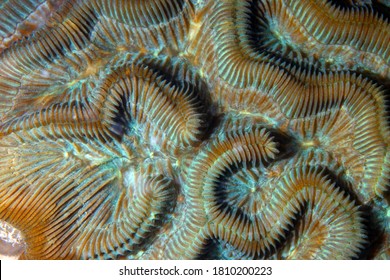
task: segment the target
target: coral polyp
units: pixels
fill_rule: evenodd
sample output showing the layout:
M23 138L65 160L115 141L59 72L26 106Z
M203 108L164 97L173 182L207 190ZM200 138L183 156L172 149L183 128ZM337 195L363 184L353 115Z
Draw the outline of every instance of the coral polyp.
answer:
M157 0L153 1L123 0L9 0L0 5L0 254L12 254L23 259L390 259L389 195L390 165L389 91L390 79L390 31L388 6L379 1L338 1L242 0ZM19 247L13 251L6 248L17 243Z

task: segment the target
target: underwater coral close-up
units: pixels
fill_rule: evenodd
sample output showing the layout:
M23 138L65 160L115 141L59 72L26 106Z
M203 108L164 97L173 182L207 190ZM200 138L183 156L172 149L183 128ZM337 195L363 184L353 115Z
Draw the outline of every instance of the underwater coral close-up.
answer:
M0 256L24 259L375 259L390 259L390 148L389 94L390 90L390 5L387 1L325 0L0 0Z

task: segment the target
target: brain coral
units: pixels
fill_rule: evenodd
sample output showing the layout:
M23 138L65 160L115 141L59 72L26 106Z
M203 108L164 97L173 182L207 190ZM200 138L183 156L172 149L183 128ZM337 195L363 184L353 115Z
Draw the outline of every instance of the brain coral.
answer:
M2 247L11 242L21 245L21 259L385 259L390 259L389 156L390 133L389 126L390 43L389 8L382 1L268 0L115 0L5 0L0 6L0 234Z

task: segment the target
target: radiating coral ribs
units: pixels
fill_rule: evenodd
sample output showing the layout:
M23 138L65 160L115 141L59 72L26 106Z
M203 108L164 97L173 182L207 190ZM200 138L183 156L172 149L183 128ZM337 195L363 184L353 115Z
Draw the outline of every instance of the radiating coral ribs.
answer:
M60 208L58 201L65 198L65 194L72 189L72 182L69 186L61 179L68 174L76 177L80 175L76 170L78 165L71 161L64 161L64 155L63 146L53 143L47 143L44 147L36 143L30 141L25 137L21 138L24 143L20 145L20 139L14 134L3 139L2 146L2 159L1 166L8 166L12 172L13 176L2 176L2 184L4 187L2 196L5 200L1 204L0 211L2 219L9 220L12 224L19 225L26 237L27 246L26 257L33 258L60 258L65 256L69 248L62 247L62 253L59 249L60 245L54 246L46 241L50 240L54 242L58 240L56 236L50 235L54 232L46 230L50 223L53 228L61 228L63 232L63 236L66 236L66 225L61 226L56 216L59 212ZM30 210L24 216L29 222L20 222L24 215L20 215L27 208ZM4 146L8 141L11 146L5 148ZM4 154L4 151L12 151L12 154ZM13 209L12 211L7 213L7 209ZM57 186L62 184L61 188Z
M14 41L20 40L22 36L27 36L35 30L42 28L54 13L67 0L52 0L46 1L42 0L24 1L18 1L8 0L1 4L0 11L1 16L0 25L0 52L4 49L8 48Z
M95 10L101 10L104 14L117 19L124 23L130 24L132 26L148 27L152 25L157 25L168 22L183 10L186 0L180 0L169 1L165 0L159 0L152 2L129 0L131 1L123 0L117 1L117 5L112 5L111 1L107 0L95 0L93 5L95 5L97 9Z
M383 93L381 89L360 76L346 72L336 72L324 73L311 68L307 71L305 65L296 68L293 62L279 63L284 60L282 52L277 55L282 56L276 60L263 53L262 49L256 49L248 34L248 26L250 17L244 12L234 12L239 7L245 10L250 2L241 3L231 2L227 4L221 4L219 8L220 17L217 26L221 28L220 37L222 42L235 36L236 40L234 45L229 44L216 50L218 55L220 76L229 84L220 88L221 99L237 98L229 95L225 88L231 88L245 87L248 92L256 87L260 92L255 93L255 98L251 93L246 98L267 100L267 97L274 99L279 107L274 108L288 118L307 118L305 125L302 130L312 134L313 129L308 127L312 121L310 116L342 106L365 109L366 110L353 109L351 113L353 119L357 122L364 119L364 125L355 124L357 129L366 131L366 141L372 141L371 147L376 149L378 157L365 166L371 166L374 161L378 162L373 169L380 168L384 165L388 171L387 154L388 145L387 141L388 127L383 109L379 115L373 111L376 106L383 108ZM382 195L385 189L383 178L388 177L387 172L382 173L377 171L375 177L377 182L370 192ZM284 11L279 2L266 2L260 6L265 11L269 9L275 12ZM356 139L353 145L357 148L363 145L366 149L359 151L365 158L369 143ZM233 18L236 28L229 26L225 29L225 24L228 24L228 13ZM239 17L246 24L242 25L237 22ZM373 178L371 171L367 173L367 178ZM373 194L368 194L364 200L372 198ZM377 126L374 122L379 123L379 130L374 132ZM351 99L355 100L356 104L351 105ZM258 70L258 81L254 78ZM321 122L326 123L329 121L322 118ZM358 138L363 136L358 132ZM372 137L376 134L376 141ZM232 16L236 13L236 19ZM274 20L280 20L279 16ZM275 123L276 119L270 119ZM297 96L300 91L302 95ZM366 98L366 102L361 101ZM274 118L278 115L274 114Z
M197 128L195 131L199 140L203 140L208 136L204 133L212 126L211 124L216 113L216 109L211 100L211 93L208 85L204 79L192 65L187 60L180 58L174 58L172 59L168 56L164 56L160 59L148 57L143 58L138 62L155 71L156 75L164 77L164 80L172 86L180 89L184 92L176 96L174 102L184 108L194 113L192 121L191 121ZM189 116L182 116L186 118L191 119Z
M88 103L84 104L82 103L74 102L69 104L55 104L39 111L12 118L0 125L0 136L3 137L9 135L13 135L17 137L23 137L27 141L33 141L37 139L40 141L45 138L55 141L56 138L71 139L78 139L85 142L85 137L96 140L102 141L102 143L107 143L112 141L114 135L106 129L99 119L94 106Z
M300 235L308 237L298 241L299 245L291 249L289 258L350 258L356 256L362 246L364 235L360 216L352 200L331 181L332 177L327 176L320 167L308 167L301 163L294 162L294 165L278 166L279 161L285 161L284 157L278 158L275 140L281 137L272 138L267 130L249 126L249 121L239 121L222 125L224 132L202 151L191 166L192 171L188 177L190 197L197 197L200 188L204 200L205 212L209 218L206 234L230 244L244 256L253 258L270 257L273 251L283 245L288 233L295 225L294 221L307 202L311 206L302 219L307 219ZM338 238L332 233L342 231L350 234L355 246L349 250L335 249L346 241L342 237ZM277 146L286 145L285 140ZM275 162L267 167L269 161ZM310 238L314 235L320 239ZM330 213L336 214L333 219Z
M381 48L368 49L356 50L349 46L349 40L344 47L334 45L330 42L324 42L323 48L308 34L301 28L302 23L296 17L304 17L305 20L318 14L325 13L316 8L310 9L316 5L310 1L300 1L287 4L281 1L265 0L263 1L245 1L241 2L231 1L227 3L219 4L218 11L215 16L215 25L219 31L216 38L217 42L221 42L220 48L215 49L218 55L220 76L232 85L255 86L255 69L259 71L259 76L263 83L262 88L267 87L267 74L269 70L267 64L276 65L285 71L290 72L291 67L295 65L301 69L307 67L314 67L320 69L328 69L327 64L336 65L332 69L343 69L347 66L350 69L362 71L370 70L382 77L388 77L388 61L382 60L388 58L390 49L385 46ZM385 31L376 36L379 29L369 33L373 35L372 40L368 40L364 35L350 40L371 42L376 41L385 42L389 34L388 22L381 22ZM366 19L368 28L372 28L374 17L370 16ZM234 44L221 43L230 41L234 37ZM313 28L318 28L320 24L315 24ZM356 56L363 57L357 61ZM305 8L299 9L300 4ZM327 32L337 28L330 28ZM315 63L314 57L319 63ZM281 62L285 61L285 67Z
M96 28L96 32L93 41L107 49L107 42L109 47L120 50L123 49L134 49L142 51L148 50L154 52L178 53L184 43L189 27L189 20L192 16L193 10L192 4L187 0L159 0L151 2L137 1L119 1L120 7L112 5L111 1L103 0L95 0L91 4L94 8L102 17L100 24Z
M336 259L389 257L389 224L390 144L389 103L386 96L389 83L390 30L388 11L378 13L379 1L344 1L346 5L333 5L334 0L218 0L214 1L182 0L27 0L9 0L0 5L0 64L0 219L21 230L26 246L22 259L164 259L227 258Z
M381 109L379 114L376 108L384 108L384 94L382 89L367 79L347 73L338 73L323 76L312 81L305 96L291 99L282 108L287 117L291 117L290 128L292 132L297 134L302 142L303 148L312 146L324 149L332 153L343 162L346 171L353 180L357 193L362 195L361 199L366 202L378 195L382 196L386 188L387 173L389 168L387 160L388 155L388 129L389 125L386 120L385 109ZM276 100L286 100L287 92L278 96Z
M179 148L184 148L195 144L200 141L204 128L202 106L198 100L196 92L192 92L190 87L184 83L179 87L169 81L166 81L164 76L160 75L146 66L136 64L131 66L116 70L107 80L102 87L101 99L104 100L102 104L101 118L108 129L111 130L115 129L116 112L122 112L130 118L126 122L131 122L136 130L138 125L142 128L145 140L165 147L166 145Z
M290 248L287 258L312 259L310 258L323 259L343 259L357 256L364 244L365 233L361 214L355 202L334 183L318 166L314 168L302 166L284 169L281 175L285 175L278 184L278 188L281 194L292 191L292 195L280 196L281 201L284 196L287 200L298 201L300 205L292 204L286 207L282 207L279 209L295 209L307 203L306 214L303 215L304 222L300 224L300 237L294 247Z
M57 19L58 22L33 34L31 38L22 41L12 46L1 54L0 71L0 93L2 93L0 108L0 118L3 118L6 113L10 114L12 110L16 109L16 112L22 107L20 103L39 100L38 96L49 92L53 97L53 93L50 90L62 92L57 87L69 78L69 74L66 68L70 65L63 65L64 55L83 48L90 44L89 37L96 20L95 14L87 9L80 8L80 11L69 11L64 19ZM35 80L29 83L34 76ZM62 71L66 75L60 75Z
M88 229L80 234L80 239L81 246L77 249L78 253L83 258L116 259L131 255L135 255L151 243L152 243L156 236L154 234L164 221L166 215L172 211L176 200L176 190L172 181L162 176L150 177L147 176L143 177L135 175L133 185L127 186L122 186L126 189L119 195L119 200L116 206L110 206L111 210L111 218L103 221L94 219L88 223L97 223L89 225Z
M213 23L217 32L214 39L217 43L215 49L217 63L218 79L232 86L240 88L251 88L266 92L270 92L281 87L284 89L295 77L290 74L296 74L296 69L290 62L284 62L280 56L276 57L269 52L258 52L250 38L250 25L248 13L241 11L237 11L237 8L248 9L250 1L240 2L231 1L227 3L221 3L216 7L217 11L213 17ZM241 20L245 24L240 24Z
M277 153L276 144L269 135L265 128L253 127L248 129L240 129L228 131L217 139L209 146L194 160L189 177L190 197L196 197L199 191L205 200L204 204L206 215L210 217L209 227L212 235L231 243L244 252L251 255L255 254L257 250L256 247L251 247L252 240L259 240L259 235L256 227L257 221L252 220L252 210L256 211L251 205L236 208L234 201L232 206L228 205L232 202L221 203L221 199L220 194L224 196L223 191L219 190L220 186L219 182L226 174L230 174L236 170L249 168L253 166L259 167L263 164L273 159ZM250 196L252 191L248 189L248 199L251 200ZM227 191L229 194L231 186L227 186ZM244 204L247 198L243 198ZM247 207L248 211L244 211Z
M53 124L60 125L73 125L76 127L80 127L80 125L90 123L97 123L97 116L95 116L90 104L85 104L74 102L69 104L55 104L40 111L29 114L25 114L19 117L15 117L0 125L0 134L5 135L22 130L30 130L34 128L45 127L49 126Z
M286 27L288 33L298 30L297 34L291 33L289 38L291 39L289 43L294 45L304 53L311 55L342 68L343 64L354 70L363 70L368 69L383 77L388 77L389 73L388 69L390 49L386 43L390 40L389 23L385 20L377 18L372 10L365 8L360 9L354 8L350 8L346 10L332 6L324 1L316 1L285 1L285 7L288 11L286 19L280 18L287 21L280 24ZM326 19L328 24L320 24L321 20L324 23ZM293 23L290 28L287 22ZM363 58L357 60L356 56ZM303 37L307 40L299 39ZM304 28L297 28L301 26Z
M110 142L110 147L106 146L102 140L94 140L89 136L87 140L85 135L62 135L61 140L53 133L45 133L43 127L20 132L15 132L2 138L0 167L7 166L12 173L7 172L1 176L3 197L5 199L0 205L0 219L5 219L20 227L25 235L28 246L25 257L38 259L79 258L76 248L75 243L81 233L80 228L93 223L101 224L106 221L112 201L115 201L115 196L120 190L118 186L118 167L122 163L117 158L126 156L119 152L117 143ZM172 199L163 187L162 199ZM23 216L19 215L26 207L30 210ZM19 220L24 217L30 221L23 223ZM47 144L41 144L44 138ZM57 127L60 131L65 127ZM156 211L163 211L157 207ZM12 212L6 211L13 208Z
M301 259L332 259L356 257L363 245L364 233L361 214L353 201L330 180L319 167L311 168L303 166L297 167L286 166L276 175L267 172L263 175L254 169L249 172L257 172L256 177L249 176L253 182L249 185L258 186L259 198L257 204L251 205L251 214L247 217L240 215L238 211L232 211L240 222L234 222L233 218L228 216L229 211L224 212L225 219L211 224L210 228L214 236L230 243L237 249L252 257L269 257L274 250L284 246L284 240L295 226L297 218L304 220L298 224L300 228L298 240L290 247L284 258ZM343 247L346 241L350 242L352 246L348 245L348 249ZM230 185L226 191L231 192L234 188ZM264 180L260 180L261 176L266 176ZM303 210L302 218L298 215ZM253 232L249 229L253 228Z

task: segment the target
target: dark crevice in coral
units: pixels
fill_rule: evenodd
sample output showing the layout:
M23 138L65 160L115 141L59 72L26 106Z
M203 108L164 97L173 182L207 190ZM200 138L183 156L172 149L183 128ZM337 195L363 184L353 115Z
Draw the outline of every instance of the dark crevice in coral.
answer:
M366 243L361 251L355 259L359 259L363 260L372 259L378 254L380 248L384 246L385 238L384 229L380 225L379 213L375 211L372 207L367 205L362 205L364 206L359 207L363 217L363 223L365 231L366 236Z
M362 205L362 204L361 200L360 202L357 196L352 189L352 186L347 182L338 176L331 170L327 167L321 166L322 167L318 167L320 172L329 179L333 182L335 183L335 187L337 188L350 198L350 200L356 201L358 205Z
M211 96L208 86L197 74L194 69L192 69L182 61L180 59L167 57L164 59L157 59L149 57L145 57L141 59L140 63L153 70L158 76L163 78L166 83L182 90L183 92L191 94L191 102L199 111L200 120L203 124L202 129L202 134L200 138L202 140L207 139L206 131L210 131L210 124L213 118L215 105L212 107ZM187 80L192 77L192 80Z
M299 208L297 212L294 213L291 224L288 224L286 229L283 229L284 235L285 237L281 238L280 242L278 244L278 249L274 254L272 257L278 259L285 259L284 253L285 255L290 248L294 243L296 245L299 241L300 232L299 231L300 226L303 222L308 211L308 203L306 200Z
M218 241L210 238L205 241L204 246L201 251L195 259L196 260L219 260L220 258L220 253L218 249Z
M349 9L359 10L363 11L367 11L373 10L375 14L379 15L379 17L382 16L387 19L389 19L390 17L390 11L389 7L377 0L326 0L330 3L340 9L348 10Z
M299 56L303 58L298 61L296 53L297 51L292 49L290 46L286 45L282 46L282 45L269 28L269 20L264 13L263 15L259 8L260 0L254 0L250 2L250 8L251 13L249 15L248 24L245 29L246 33L245 35L248 39L250 48L261 57L266 60L271 64L279 68L284 70L294 76L296 75L296 70L292 71L293 68L302 71L306 70L307 72L315 74L324 73L323 69L325 65L320 65L314 58L306 56L303 52L299 52ZM279 45L275 51L270 51L266 40L270 40L273 36L274 45ZM284 52L280 50L284 48ZM266 26L263 26L265 22ZM267 36L263 35L267 33Z
M359 7L358 2L363 2L365 1L349 0L327 0L327 2L328 2L336 7L340 9L346 9L354 7ZM354 2L356 2L356 5L351 4Z
M125 134L128 134L132 129L132 125L131 125L133 121L130 116L127 109L128 104L127 95L123 94L125 95L121 95L121 102L115 107L116 109L116 113L113 119L113 123L110 128L110 131L112 131L118 140L121 140Z
M273 136L273 142L274 140L277 144L278 153L277 153L275 158L274 161L278 161L287 159L292 157L295 155L299 152L299 147L298 140L293 138L292 136L285 134L275 129L269 128L270 134L272 138Z
M377 14L380 16L383 16L386 20L390 21L390 2L387 2L387 5L384 4L377 0L372 0L372 6Z
M248 38L249 45L253 52L258 54L261 59L267 61L272 65L289 73L292 77L297 77L297 71L300 72L305 71L312 74L317 75L320 73L342 71L342 66L333 65L308 55L301 51L292 49L288 44L283 44L271 31L269 25L269 19L266 15L261 13L260 9L258 8L261 2L260 0L252 0L250 3L250 11L248 23L245 30L246 32L245 37ZM384 7L381 3L376 2L372 4L372 6L376 12L383 15L388 18L389 9ZM350 4L344 3L349 1L331 1L334 2L338 2L338 7L347 7L351 8ZM362 69L361 71L365 76L369 76L371 78L375 78L376 75ZM268 45L272 37L274 48L275 49L271 51ZM390 81L382 81L381 84L388 84ZM382 13L381 11L387 11Z
M93 9L84 5L79 8L80 9L75 9L76 12L71 16L69 20L74 20L79 23L80 23L79 29L88 40L90 39L95 26L98 20L98 16Z

